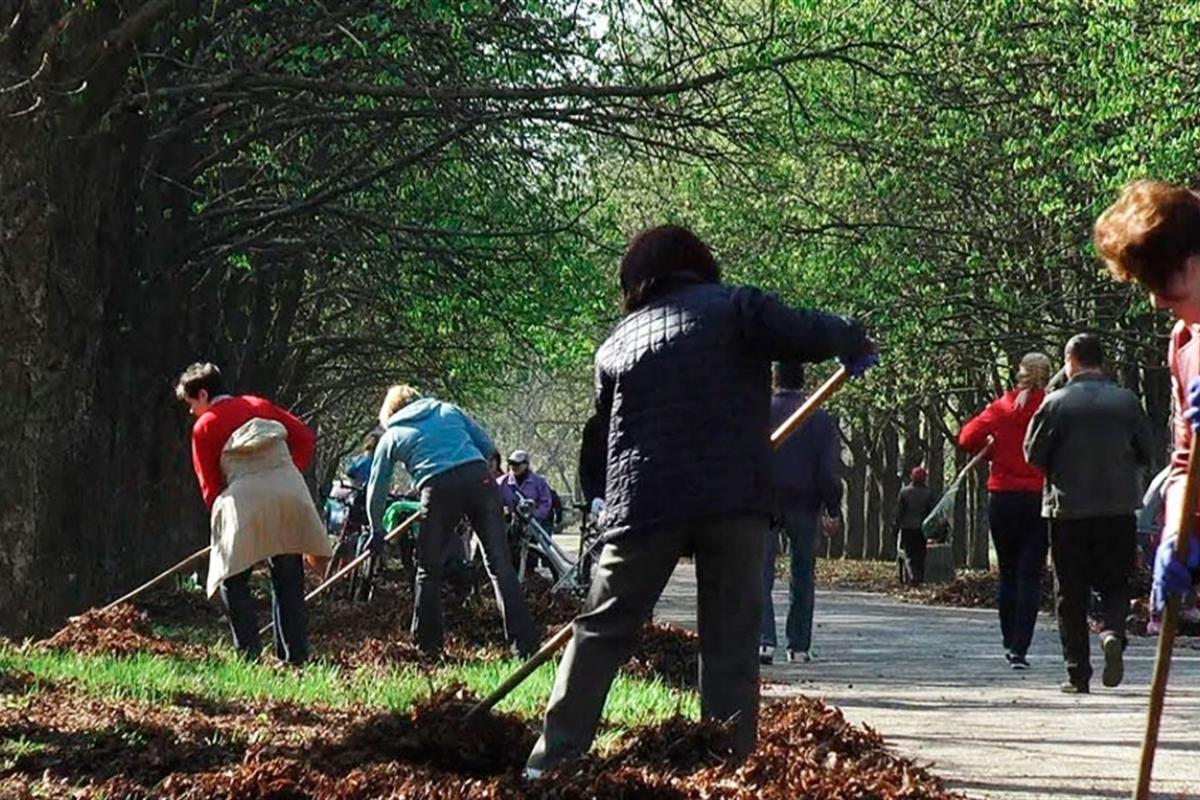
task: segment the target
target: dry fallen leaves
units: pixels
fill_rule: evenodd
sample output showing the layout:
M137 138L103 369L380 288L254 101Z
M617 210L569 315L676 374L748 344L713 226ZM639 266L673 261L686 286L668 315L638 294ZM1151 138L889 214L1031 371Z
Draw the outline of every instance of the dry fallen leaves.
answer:
M474 699L460 689L447 690L403 714L324 710L277 704L209 709L95 701L63 688L42 692L22 707L0 707L0 736L41 744L0 773L0 797L32 797L34 791L83 798L167 798L171 800L282 798L349 800L384 797L454 800L461 798L691 798L905 800L954 798L934 775L886 750L877 732L849 724L838 710L807 697L771 704L762 709L759 749L741 764L730 761L723 726L675 719L636 732L608 757L589 756L531 784L518 775L535 735L529 724L511 715L493 714L465 727L464 716Z

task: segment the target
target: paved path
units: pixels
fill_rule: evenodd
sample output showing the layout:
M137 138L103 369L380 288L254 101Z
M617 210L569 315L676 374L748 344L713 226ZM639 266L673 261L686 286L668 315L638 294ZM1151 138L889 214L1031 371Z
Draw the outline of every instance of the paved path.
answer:
M867 723L880 732L895 750L930 765L955 788L973 797L1024 800L1035 798L1128 798L1136 774L1155 640L1135 640L1126 652L1126 682L1116 690L1100 687L1098 668L1091 696L1064 696L1057 689L1064 676L1053 619L1043 614L1030 655L1032 670L1012 673L1003 662L995 611L939 608L908 604L880 595L838 591L818 591L814 644L819 660L809 665L778 664L764 668L765 695L813 694L839 706L851 721ZM1155 798L1200 798L1200 650L1194 639L1178 640L1155 769ZM680 565L656 611L656 619L694 627L695 574L690 564ZM781 644L785 590L776 587L776 607Z

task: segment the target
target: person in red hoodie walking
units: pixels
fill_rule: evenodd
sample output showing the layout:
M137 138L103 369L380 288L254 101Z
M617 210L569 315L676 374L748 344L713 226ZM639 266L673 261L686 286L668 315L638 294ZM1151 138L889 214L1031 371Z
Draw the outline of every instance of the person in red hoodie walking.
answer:
M1019 364L1016 387L995 400L961 428L958 446L975 454L991 443L989 480L989 525L999 565L998 604L1005 659L1014 670L1028 669L1027 653L1033 637L1040 601L1040 587L1048 549L1047 525L1041 514L1043 473L1027 462L1022 448L1028 423L1042 403L1051 374L1051 359L1044 354L1035 352L1024 355Z

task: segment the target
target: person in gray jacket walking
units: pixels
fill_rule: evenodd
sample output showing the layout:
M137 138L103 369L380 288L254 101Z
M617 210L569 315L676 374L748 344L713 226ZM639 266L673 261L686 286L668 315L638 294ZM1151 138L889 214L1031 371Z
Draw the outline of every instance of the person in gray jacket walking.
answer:
M1098 335L1078 334L1065 347L1066 386L1048 395L1030 423L1024 444L1027 460L1044 470L1043 516L1049 519L1051 550L1055 580L1055 604L1068 679L1061 689L1068 693L1088 694L1091 675L1087 613L1091 590L1099 591L1103 606L1103 627L1099 638L1104 657L1103 684L1109 687L1120 685L1124 673L1125 621L1130 596L1129 581L1135 562L1135 512L1140 505L1138 470L1150 464L1151 444L1147 420L1136 394L1111 382L1103 373L1103 348Z
M927 545L922 526L925 519L932 512L938 501L938 496L927 484L927 472L922 466L916 466L910 472L910 482L900 490L893 529L903 556L900 560L900 579L902 584L918 586L924 582L926 551Z

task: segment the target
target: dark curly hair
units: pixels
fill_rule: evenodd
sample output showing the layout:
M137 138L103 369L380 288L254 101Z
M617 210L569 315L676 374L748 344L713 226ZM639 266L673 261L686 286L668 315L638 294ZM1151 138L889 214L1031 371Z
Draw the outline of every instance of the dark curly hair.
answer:
M634 311L670 290L684 283L721 283L721 272L710 250L692 231L677 225L663 225L643 231L633 239L621 261L619 275L623 307L626 312Z

